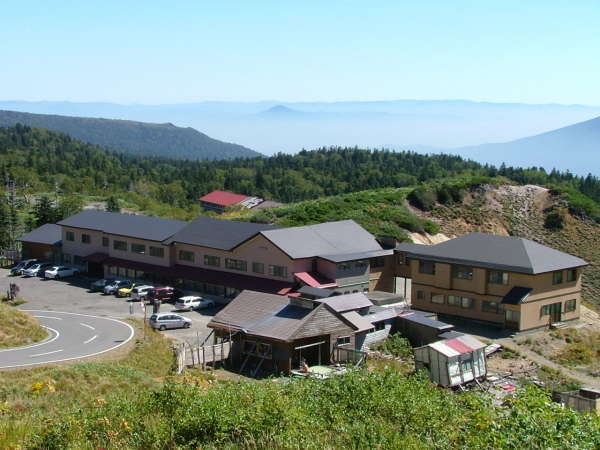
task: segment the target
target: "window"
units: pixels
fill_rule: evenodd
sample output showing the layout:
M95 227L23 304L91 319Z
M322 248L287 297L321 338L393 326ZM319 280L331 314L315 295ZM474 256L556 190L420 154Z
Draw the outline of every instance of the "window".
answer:
M66 240L69 241L74 241L75 239L75 237L74 232L70 231L67 231L66 234Z
M135 277L135 270L133 269L128 268L126 274L127 274L126 276L130 279L134 279Z
M576 310L576 299L572 299L565 302L564 311L565 312L571 312Z
M577 280L577 269L571 269L567 271L567 282L573 282Z
M160 258L164 257L164 248L160 247L149 246L149 252L150 256L156 257L160 257Z
M376 268L385 266L385 258L383 257L378 257L374 258L371 258L370 261L371 267Z
M86 244L90 244L91 242L91 236L88 234L82 234L81 237L81 242Z
M358 261L355 263L355 267L359 269L365 269L367 267L368 263L365 261Z
M219 267L220 265L220 257L209 255L204 255L204 264L210 266L214 266Z
M423 274L435 275L435 263L430 261L419 261L419 272Z
M73 264L76 265L82 265L83 263L82 257L77 255L76 254L73 258Z
M385 329L385 322L383 321L379 321L381 322L375 322L377 323L373 324L374 326L374 331L380 331Z
M448 298L448 303L449 305L463 308L468 309L472 308L474 303L473 299L466 297L455 296L449 295Z
M425 298L425 292L420 290L416 292L417 296L417 299L420 300L424 300Z
M72 258L70 254L63 254L62 257L63 263L70 264L72 260Z
M472 359L468 359L460 362L461 366L461 370L463 373L468 372L472 372L473 368L473 363Z
M287 267L283 266L273 265L269 265L269 275L282 278L287 278L288 274L287 269Z
M349 270L351 266L349 264L343 263L344 264L339 264L338 267L339 270L345 271Z
M254 262L252 264L252 270L255 274L256 273L264 274L264 263Z
M541 316L543 316L550 315L551 309L551 305L545 305L541 307Z
M500 303L496 302L488 301L483 301L482 304L482 311L485 312L489 312L498 314L498 313L502 312Z
M112 275L117 276L118 272L118 267L116 266L109 266L109 274Z
M193 252L191 251L179 250L179 260L191 262L194 262L195 258L195 256Z
M405 253L398 253L397 256L397 264L401 265L405 265L407 264L407 260L406 255Z
M473 276L473 271L472 267L464 266L460 265L456 265L452 267L452 271L453 277L459 279L472 280Z
M552 274L552 283L553 285L560 284L563 282L563 275L562 271L557 271Z
M246 261L234 259L226 258L225 261L225 268L234 270L243 271L247 271L247 263Z
M131 251L134 253L141 254L145 254L146 250L146 249L145 245L133 243L131 245Z
M492 270L491 272L490 270L488 277L489 283L496 284L500 284L507 285L508 283L508 273L506 272Z
M123 241L115 240L113 240L113 248L116 250L123 251L127 251L127 242Z
M102 246L105 247L109 247L109 238L107 237L102 237Z
M348 336L344 336L342 337L338 337L336 342L338 346L351 344L350 343L350 337Z
M506 310L505 313L505 318L507 322L513 322L518 323L520 320L520 311Z
M441 294L432 294L431 297L431 302L437 304L444 304L445 302L445 295Z

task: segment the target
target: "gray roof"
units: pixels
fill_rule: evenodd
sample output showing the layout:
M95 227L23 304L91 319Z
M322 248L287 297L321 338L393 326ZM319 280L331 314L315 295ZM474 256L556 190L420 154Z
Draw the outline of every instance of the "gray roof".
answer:
M321 299L315 300L328 305L333 310L337 312L343 312L360 309L373 306L373 303L362 293L353 293L351 294L339 295Z
M266 230L274 230L280 228L274 225L246 222L226 220L200 216L191 222L171 237L164 243L168 244L176 242L200 246L222 250L230 250L240 244L249 239L261 231Z
M306 285L297 290L299 293L312 296L316 298L326 298L331 296L335 294L335 292L329 289L317 288L310 286Z
M420 314L411 313L409 314L403 314L398 316L401 320L405 320L423 325L428 327L437 329L442 330L452 329L455 326L436 320L435 320Z
M166 219L141 215L133 215L110 212L98 210L85 210L56 223L59 225L101 231L106 233L160 242L168 238L186 226L187 222L171 219Z
M383 250L373 236L352 220L340 221L260 232L269 240L292 258L305 258L319 256L326 256L331 259L336 255L358 254L360 259L364 253Z
M52 245L60 245L62 238L62 230L60 226L55 224L45 224L23 235L17 239L18 241Z
M341 316L348 322L349 322L356 332L363 332L374 328L373 324L367 318L360 315L355 311L348 311L350 312L341 313Z
M211 319L209 325L229 327L241 330L247 334L257 335L284 341L292 340L295 333L305 321L316 309L313 310L290 304L288 297L279 295L262 293L245 290Z
M334 262L338 262L353 261L359 259L364 259L390 255L394 253L394 249L380 249L378 250L360 252L348 253L329 255L318 255L323 259L328 260Z
M571 268L580 267L588 264L582 259L523 238L502 236L480 233L471 233L445 242L433 245L399 244L395 251L405 252L410 256L435 261L469 265L486 268L530 274L536 274Z
M365 316L371 323L380 322L380 321L392 319L398 316L398 313L394 307L385 307L375 306L370 309L369 313Z

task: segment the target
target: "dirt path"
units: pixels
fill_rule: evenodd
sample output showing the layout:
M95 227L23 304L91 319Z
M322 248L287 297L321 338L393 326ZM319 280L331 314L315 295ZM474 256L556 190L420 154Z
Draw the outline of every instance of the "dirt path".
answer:
M600 379L595 377L588 376L579 372L570 369L558 364L531 350L525 346L519 344L512 338L501 338L494 341L511 350L519 353L524 357L542 366L546 366L556 370L568 377L580 383L582 386L600 389Z

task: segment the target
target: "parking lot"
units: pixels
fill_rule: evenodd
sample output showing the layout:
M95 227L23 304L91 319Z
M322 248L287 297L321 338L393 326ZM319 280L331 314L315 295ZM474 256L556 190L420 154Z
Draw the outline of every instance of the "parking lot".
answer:
M9 283L16 283L19 288L19 295L28 301L19 308L86 314L117 319L123 319L132 318L143 319L144 315L140 302L130 302L125 298L120 298L110 295L104 295L98 292L89 292L88 287L93 280L84 276L80 276L56 280L48 280L36 277L26 278L20 276L12 277L7 269L0 269L0 292L4 295L9 288ZM176 312L193 320L192 326L187 329L168 330L163 333L178 340L193 343L204 340L211 332L206 326L217 310L216 307L204 310ZM172 303L162 303L160 312L175 312ZM147 312L148 318L153 309L149 305ZM130 313L130 305L133 305L133 314Z

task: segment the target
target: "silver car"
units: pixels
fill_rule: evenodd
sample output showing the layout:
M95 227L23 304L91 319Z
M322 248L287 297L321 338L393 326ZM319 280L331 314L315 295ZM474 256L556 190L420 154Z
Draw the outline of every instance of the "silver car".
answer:
M25 277L43 276L45 272L48 268L52 267L56 264L50 263L37 263L26 269L22 270L22 275Z
M157 314L153 314L149 319L149 323L152 328L157 329L161 331L168 329L179 328L189 328L192 323L191 319L182 316L177 314L171 313L159 313Z

